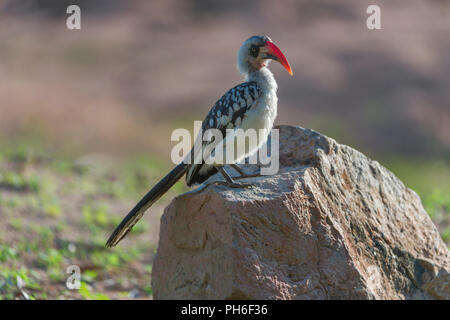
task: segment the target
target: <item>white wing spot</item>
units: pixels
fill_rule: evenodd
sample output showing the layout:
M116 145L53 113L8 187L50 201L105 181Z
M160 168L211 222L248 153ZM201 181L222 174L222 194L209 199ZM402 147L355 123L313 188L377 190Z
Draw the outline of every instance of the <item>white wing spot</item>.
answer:
M224 126L227 124L228 120L227 121L227 116L225 115L221 117L220 120L221 125Z

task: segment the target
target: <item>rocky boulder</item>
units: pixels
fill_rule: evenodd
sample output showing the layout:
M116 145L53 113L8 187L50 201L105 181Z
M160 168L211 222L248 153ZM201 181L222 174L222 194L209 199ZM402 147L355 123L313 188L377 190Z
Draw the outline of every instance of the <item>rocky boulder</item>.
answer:
M254 187L246 189L233 189L213 184L179 196L166 208L161 220L159 246L153 267L152 284L155 299L450 299L450 255L436 228L425 211L418 196L383 166L350 147L341 144L312 130L289 126L280 126L280 169L278 174L247 179ZM255 167L247 166L246 171L254 171Z

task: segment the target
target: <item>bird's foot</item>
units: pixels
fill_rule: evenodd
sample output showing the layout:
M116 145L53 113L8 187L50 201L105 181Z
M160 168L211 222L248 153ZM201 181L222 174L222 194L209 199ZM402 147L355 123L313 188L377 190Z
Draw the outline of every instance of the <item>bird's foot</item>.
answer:
M253 184L247 183L227 182L229 181L215 181L211 183L214 184L226 186L232 188L249 188L253 186Z
M236 164L231 164L230 166L236 170L239 174L239 176L238 177L234 177L234 179L241 179L250 178L259 177L260 175L260 173L249 174L245 173L243 169L241 168Z
M239 180L239 179L252 178L262 176L258 173L254 173L256 174L244 174L237 177L233 177L234 179Z

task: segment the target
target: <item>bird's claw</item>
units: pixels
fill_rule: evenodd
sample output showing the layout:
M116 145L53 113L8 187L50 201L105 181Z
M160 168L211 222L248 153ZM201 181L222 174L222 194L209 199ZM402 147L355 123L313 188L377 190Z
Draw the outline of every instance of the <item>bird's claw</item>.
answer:
M241 179L252 178L259 177L262 175L258 173L254 173L256 174L244 174L240 176L236 177L232 177L235 179Z
M247 183L238 183L234 182L220 181L214 181L213 184L221 185L226 186L232 188L249 188L253 186L253 184Z

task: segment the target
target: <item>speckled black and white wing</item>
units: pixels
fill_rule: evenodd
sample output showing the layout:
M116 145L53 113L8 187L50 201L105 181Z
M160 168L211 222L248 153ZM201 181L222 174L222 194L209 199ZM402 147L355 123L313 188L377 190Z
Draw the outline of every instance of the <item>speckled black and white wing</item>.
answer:
M207 115L202 124L202 131L204 132L209 129L215 128L222 132L224 138L226 134L226 129L230 129L239 128L246 113L250 111L255 104L263 92L256 82L246 82L236 86L223 95L215 104ZM204 163L200 164L189 164L187 169L186 178L186 182L188 186L198 183L202 183L217 171L213 166ZM210 142L203 142L203 148Z

